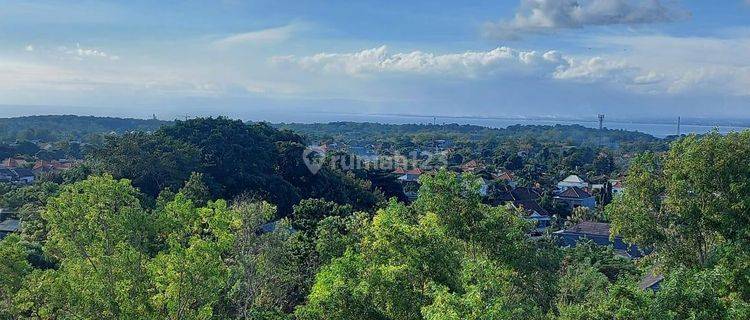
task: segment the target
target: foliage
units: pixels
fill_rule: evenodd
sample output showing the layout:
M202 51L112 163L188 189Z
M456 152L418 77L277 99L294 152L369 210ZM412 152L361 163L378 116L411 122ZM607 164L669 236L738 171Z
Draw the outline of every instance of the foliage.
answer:
M107 137L103 146L93 151L90 155L95 165L99 170L110 173L117 178L129 178L135 186L145 193L154 196L164 188L170 188L177 191L189 177L191 173L197 171L201 164L199 156L199 149L191 145L174 139L162 134L150 134L138 132L124 135Z
M542 315L540 307L526 304L528 298L520 285L520 276L511 255L527 245L524 234L528 226L514 214L502 208L483 205L477 195L478 186L444 171L433 177L423 178L419 198L411 207L393 201L384 209L378 211L361 236L342 241L348 245L343 255L333 257L318 273L307 304L297 309L296 313L300 318L327 319L363 318L418 319L453 313L456 318L468 317L472 312L479 317L510 315ZM329 231L336 218L330 217L319 229L319 235ZM334 247L326 236L326 248ZM336 251L342 252L339 243Z
M138 133L109 137L104 145L91 153L92 160L105 172L111 173L114 177L131 179L135 185L148 195L155 198L163 188L180 189L188 181L194 172L201 175L200 179L213 197L231 198L243 194L251 194L277 205L280 216L285 216L291 213L293 205L306 198L322 198L342 204L350 204L361 210L369 210L382 200L380 196L373 193L372 185L349 174L326 168L316 174L307 169L302 160L304 147L301 143L301 137L286 131L277 130L263 123L246 124L240 121L220 118L199 118L186 121L176 121L174 125L165 126L152 134Z

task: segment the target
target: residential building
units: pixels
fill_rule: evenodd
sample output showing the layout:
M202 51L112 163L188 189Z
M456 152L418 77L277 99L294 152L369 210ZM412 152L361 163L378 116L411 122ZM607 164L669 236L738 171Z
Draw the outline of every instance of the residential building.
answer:
M646 290L659 291L661 283L665 277L661 274L654 274L653 272L649 272L639 283L639 288L644 291Z
M611 191L613 196L615 196L621 194L624 190L625 189L621 180L617 180L613 179L614 180L609 180L609 182L611 185L612 186Z
M37 160L32 168L33 172L38 173L50 172L59 171L69 170L74 166L74 162L66 160L52 160L54 161Z
M24 166L29 163L27 161L21 158L7 158L0 163L0 166L6 168L16 168Z
M480 178L480 187L479 192L481 196L486 197L488 194L489 187L491 182L488 180L484 178Z
M500 181L509 186L512 188L516 188L517 186L516 178L514 174L513 173L508 171L505 171L500 173L494 174L492 174L493 179Z
M557 186L558 192L562 192L570 188L575 187L585 189L590 187L588 182L576 175L570 175L558 183Z
M402 182L418 182L419 178L424 172L422 169L418 168L411 169L409 170L405 170L401 168L397 168L393 173L396 174L400 174L400 176L396 179Z
M30 169L22 168L0 168L0 181L5 182L20 183L24 184L34 182L35 178L34 172Z
M474 172L478 171L481 167L479 163L475 160L471 160L461 165L461 171L466 172Z
M636 246L625 243L621 237L611 237L610 228L609 224L596 222L585 221L577 224L569 228L555 232L558 237L559 245L566 247L574 247L579 241L588 240L592 240L595 244L604 246L611 245L613 248L624 256L634 258L642 256L642 252Z
M535 221L537 227L536 231L540 232L550 226L551 217L550 213L543 208L538 202L541 197L540 191L536 189L527 187L521 187L499 193L498 200L513 208L525 211L527 215L526 219Z
M536 232L541 232L550 226L551 222L551 216L544 208L540 206L536 200L518 200L509 203L513 208L525 211L527 220L531 220L536 222Z
M0 239L2 239L8 235L12 233L18 232L20 228L20 220L12 219L7 219L1 222L0 223Z
M596 208L596 198L585 190L579 187L574 187L566 188L566 190L558 194L554 197L555 201L564 203L568 205L571 210L577 207L586 207L592 209Z

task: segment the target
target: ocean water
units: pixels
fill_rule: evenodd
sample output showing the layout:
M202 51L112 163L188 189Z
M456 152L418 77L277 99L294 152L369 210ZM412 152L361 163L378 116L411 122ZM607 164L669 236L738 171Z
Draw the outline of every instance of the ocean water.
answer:
M514 125L553 125L560 124L567 125L576 124L592 128L598 128L598 120L572 120L538 119L485 118L457 117L439 117L396 115L370 115L326 113L288 113L279 115L267 114L245 120L262 121L267 121L275 123L322 123L338 121L367 122L390 124L427 124L431 123L444 124L452 123L477 125L494 128L504 128ZM636 122L616 121L608 121L605 117L604 127L611 129L618 129L643 132L660 138L677 134L677 123L649 123L645 121ZM723 134L734 131L741 131L750 127L707 125L683 124L679 127L682 134L695 133L706 133L716 129Z

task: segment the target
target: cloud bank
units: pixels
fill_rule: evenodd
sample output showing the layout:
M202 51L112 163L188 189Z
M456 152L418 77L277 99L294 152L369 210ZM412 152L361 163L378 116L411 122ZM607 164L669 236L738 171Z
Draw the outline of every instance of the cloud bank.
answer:
M626 24L630 25L669 22L680 18L686 14L664 5L658 0L522 0L513 19L491 23L487 23L484 27L484 32L488 37L503 39L517 39L525 34L534 33L545 33L559 29L582 28L586 26L594 26Z
M287 56L275 57L271 60L276 64L296 66L306 71L324 74L339 74L357 77L366 77L381 74L424 75L474 79L501 76L522 76L541 77L562 80L572 80L584 82L599 81L617 81L632 82L637 75L634 69L628 66L623 62L608 60L601 57L595 57L583 59L566 56L554 50L544 52L519 50L507 47L500 47L487 51L469 51L461 53L437 54L415 51L403 53L389 53L386 46L379 47L351 53L321 53L305 57Z
M291 73L300 71L326 78L347 77L358 79L380 79L387 82L399 79L416 79L423 82L444 80L487 81L501 83L525 79L541 86L541 81L567 83L608 85L619 90L645 94L727 94L735 96L750 96L750 67L744 65L745 58L710 57L711 48L722 48L728 52L730 47L742 52L749 44L736 41L711 45L711 40L685 39L660 37L652 38L633 37L614 40L608 40L631 48L632 53L623 55L585 56L570 56L555 50L541 51L529 51L500 47L487 51L469 51L458 53L437 54L420 51L392 53L384 46L347 53L320 53L308 56L278 56L270 59L275 66L291 68ZM669 42L675 47L685 47L677 51L666 51L659 55L653 55L657 47Z

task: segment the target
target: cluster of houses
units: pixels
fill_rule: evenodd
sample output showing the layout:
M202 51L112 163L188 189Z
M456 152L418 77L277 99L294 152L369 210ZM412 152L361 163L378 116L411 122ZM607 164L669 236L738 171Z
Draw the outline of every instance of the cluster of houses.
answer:
M495 194L497 201L513 209L524 213L527 220L534 221L537 226L531 235L540 235L551 226L552 214L540 205L542 194L539 188L527 187L519 187L513 172L505 171L491 174L492 180L497 181L504 187ZM609 223L584 221L553 233L556 237L560 246L571 247L582 241L591 241L597 245L610 246L621 256L628 259L636 259L642 257L644 252L636 246L627 243L620 237L611 235ZM605 184L591 184L576 175L571 175L557 183L553 198L555 202L564 204L570 210L580 207L595 209L598 201L594 195L595 190L609 192L615 196L621 193L624 189L621 180L611 179ZM419 177L426 172L418 168L409 170L399 168L392 172L402 184L418 184ZM663 277L659 274L650 274L640 281L639 287L644 290L658 290ZM459 168L463 172L478 172L480 165L473 160L466 163ZM480 177L481 181L480 194L486 196L491 181ZM416 198L417 188L408 188L407 195L410 199Z
M37 176L44 173L57 172L71 169L77 162L74 160L69 160L65 159L48 161L44 160L37 160L33 162L28 161L22 158L8 158L0 162L0 182L14 183L21 184L26 184L34 182Z
M538 187L519 187L513 172L506 171L491 174L492 180L497 181L503 186L495 195L496 201L525 214L526 219L535 222L536 227L531 236L542 234L551 225L552 214L539 204L543 194ZM554 232L560 246L571 247L582 241L591 241L597 245L610 246L621 256L628 259L636 259L642 257L644 252L636 246L627 243L620 237L612 235L609 224L600 222L583 221L567 228ZM615 196L619 194L624 190L622 181L617 179L609 179L606 184L591 184L577 175L571 175L557 183L553 198L555 202L564 204L570 210L580 207L595 209L597 205L597 199L594 192L604 193L608 192ZM402 184L418 184L419 176L425 173L422 169L415 169L407 170L399 168L392 172ZM649 274L641 280L639 286L644 290L658 290L663 277L659 274ZM480 165L473 160L463 164L460 168L460 172L479 172ZM487 196L488 187L493 182L480 177L481 181L480 195ZM409 188L408 195L411 199L416 198L416 188Z

